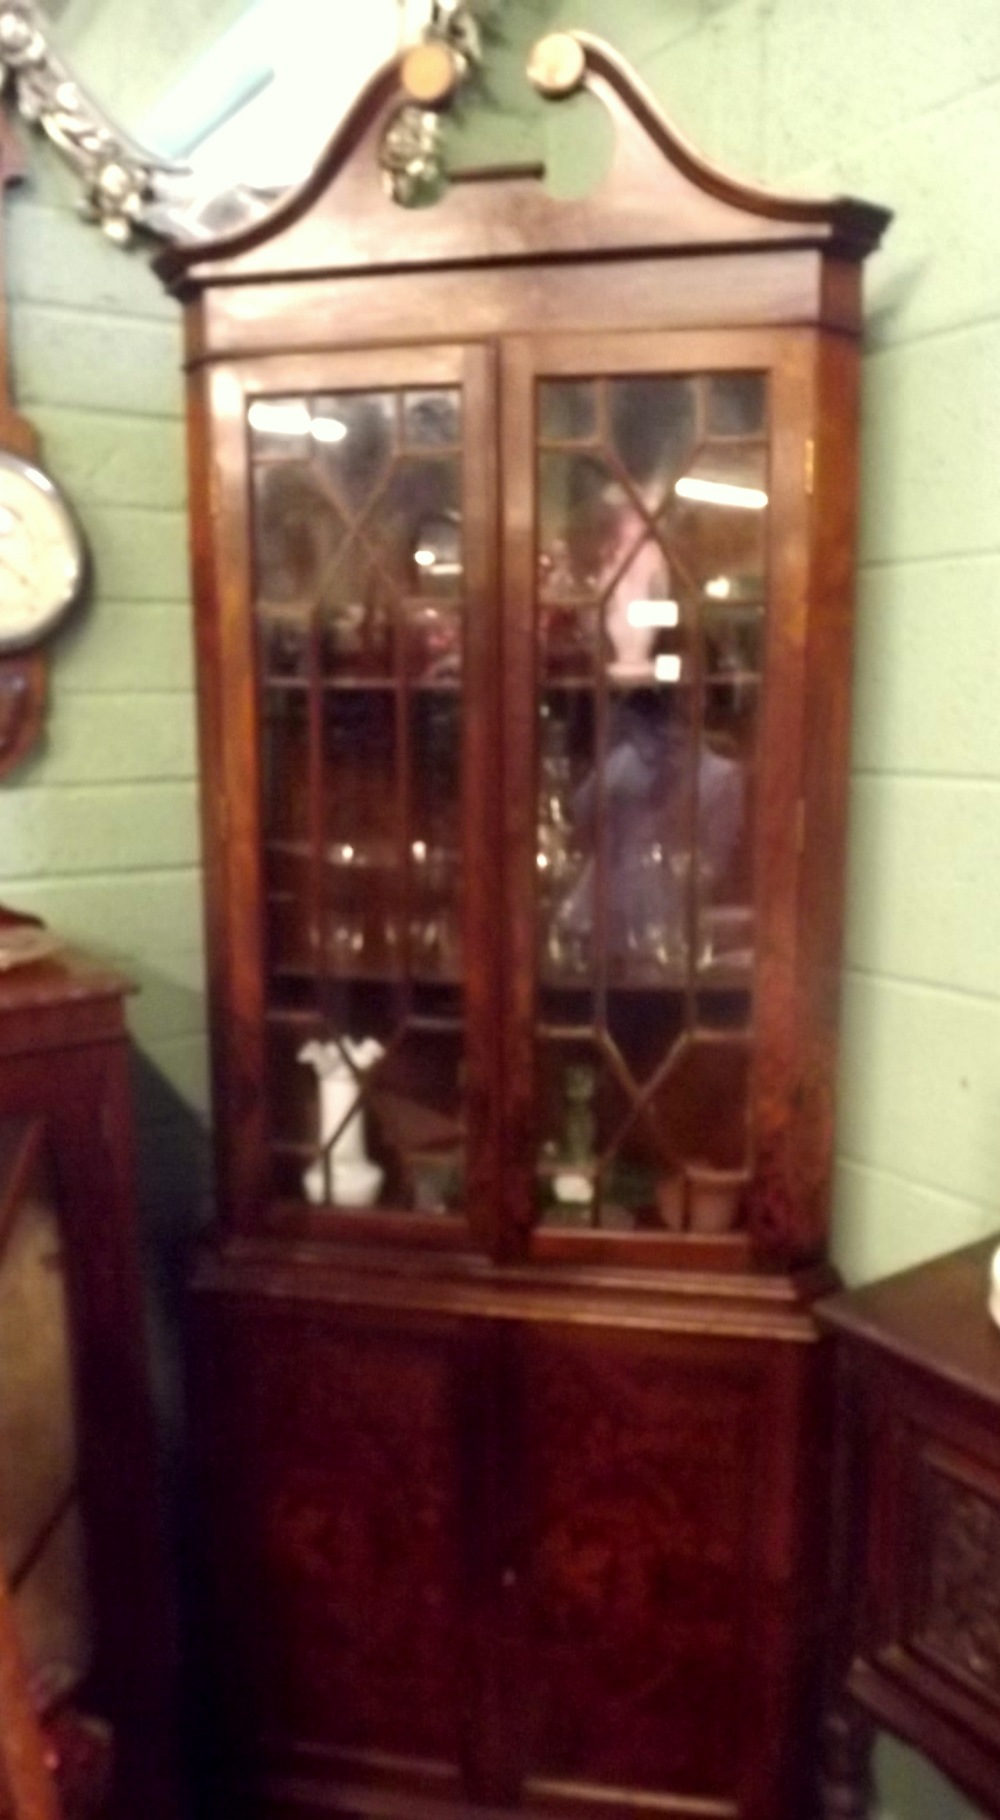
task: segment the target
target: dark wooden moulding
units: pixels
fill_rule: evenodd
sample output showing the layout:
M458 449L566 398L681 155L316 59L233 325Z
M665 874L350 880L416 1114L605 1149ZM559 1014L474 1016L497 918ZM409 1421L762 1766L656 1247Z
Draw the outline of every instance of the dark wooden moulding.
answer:
M211 1809L283 1820L322 1813L424 1816L519 1806L537 1816L641 1813L760 1820L806 1814L810 1790L828 1468L826 1367L810 1305L833 1278L824 1261L836 1043L851 644L861 265L889 218L868 204L781 199L724 178L688 149L613 52L585 36L586 87L606 105L618 134L611 173L589 198L555 202L534 170L461 173L434 207L405 211L385 194L377 148L404 96L396 64L373 79L306 184L265 220L229 241L165 253L158 270L185 307L219 1222L194 1274L191 1372L201 1492L212 1744L222 1771ZM703 371L765 370L772 398L770 592L756 846L757 980L752 1105L754 1171L742 1230L719 1239L531 1232L533 935L530 910L535 853L534 636L530 618L533 384L535 373ZM465 384L469 588L465 816L469 1154L468 1225L457 1235L419 1214L357 1221L269 1195L260 770L246 408L255 394L442 381Z

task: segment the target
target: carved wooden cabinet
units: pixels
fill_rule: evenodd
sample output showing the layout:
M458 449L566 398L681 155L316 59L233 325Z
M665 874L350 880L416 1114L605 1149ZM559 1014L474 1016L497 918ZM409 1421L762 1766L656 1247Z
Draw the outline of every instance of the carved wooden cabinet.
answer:
M820 1318L837 1334L837 1477L834 1604L838 1619L831 1652L826 1813L861 1815L869 1808L869 1753L876 1724L895 1733L922 1751L989 1813L1000 1813L1000 1335L986 1310L994 1238L825 1303Z
M226 1796L242 1814L425 1813L517 1803L534 1814L657 1811L771 1820L805 1811L824 1538L825 1394L812 1300L824 1284L844 826L861 264L887 219L868 205L785 200L739 186L700 163L609 50L581 38L585 84L609 109L618 139L610 175L586 201L553 201L536 167L460 173L433 207L402 209L385 193L378 149L406 98L395 66L372 82L306 187L240 238L164 255L160 271L185 303L220 1221L194 1278L192 1381L206 1551L206 1626Z

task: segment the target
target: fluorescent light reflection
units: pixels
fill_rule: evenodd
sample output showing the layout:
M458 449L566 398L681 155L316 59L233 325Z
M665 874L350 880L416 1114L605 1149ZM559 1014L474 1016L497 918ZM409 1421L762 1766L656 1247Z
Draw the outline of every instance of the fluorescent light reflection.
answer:
M249 408L249 421L252 428L262 434L293 436L309 436L311 429L311 421L308 409L304 403L259 399L252 402Z
M663 683L676 683L680 681L682 669L682 657L677 654L663 654L655 657L653 668L655 681Z
M627 612L628 623L634 628L646 628L665 629L678 627L679 621L679 604L673 600L634 600L629 604Z
M317 418L311 422L311 433L314 440L321 444L328 445L337 444L343 441L348 433L348 428L342 421L334 418Z
M327 445L341 443L348 434L348 426L338 419L328 417L312 419L305 402L258 399L251 403L248 414L251 427L260 434L301 438L310 436L318 443Z
M416 565L422 568L431 568L435 567L437 559L434 551L428 548L418 548L413 555L413 560Z
M676 482L675 491L679 497L697 502L751 510L761 510L768 505L768 494L761 489L714 481L687 475Z
M729 577L723 576L718 576L707 581L705 585L705 594L712 599L725 600L729 598L732 592L732 583Z

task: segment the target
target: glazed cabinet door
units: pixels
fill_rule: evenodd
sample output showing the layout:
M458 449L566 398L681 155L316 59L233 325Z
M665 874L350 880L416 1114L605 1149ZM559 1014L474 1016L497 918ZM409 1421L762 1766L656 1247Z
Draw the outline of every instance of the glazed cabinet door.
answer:
M767 1128L793 1053L801 719L809 551L806 470L811 380L808 344L791 333L619 335L510 342L503 352L503 483L508 544L504 594L507 871L506 1234L538 1254L666 1259L671 1241L700 1242L715 1260L746 1258Z
M496 696L494 397L489 349L430 347L269 359L218 369L209 380L212 421L209 540L202 539L199 600L207 802L217 1099L226 1201L238 1217L282 1219L332 1231L459 1243L485 1233L495 1164Z

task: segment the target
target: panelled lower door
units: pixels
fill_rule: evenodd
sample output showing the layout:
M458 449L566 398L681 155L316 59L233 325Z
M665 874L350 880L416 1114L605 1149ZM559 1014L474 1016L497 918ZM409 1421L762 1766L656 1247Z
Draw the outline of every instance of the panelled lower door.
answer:
M669 1240L746 1255L762 1101L780 1099L794 994L798 763L808 580L804 456L809 361L793 335L634 334L511 341L503 350L505 801L507 828L506 1230L538 1256L604 1256L663 1263Z
M298 1219L310 1208L321 1232L462 1243L488 1225L496 1116L495 1018L496 920L495 405L491 351L437 346L260 360L213 376L216 459L226 479L214 628L231 691L210 714L223 782L229 925L215 930L217 974L224 982L220 1115L227 1126L239 1204Z

